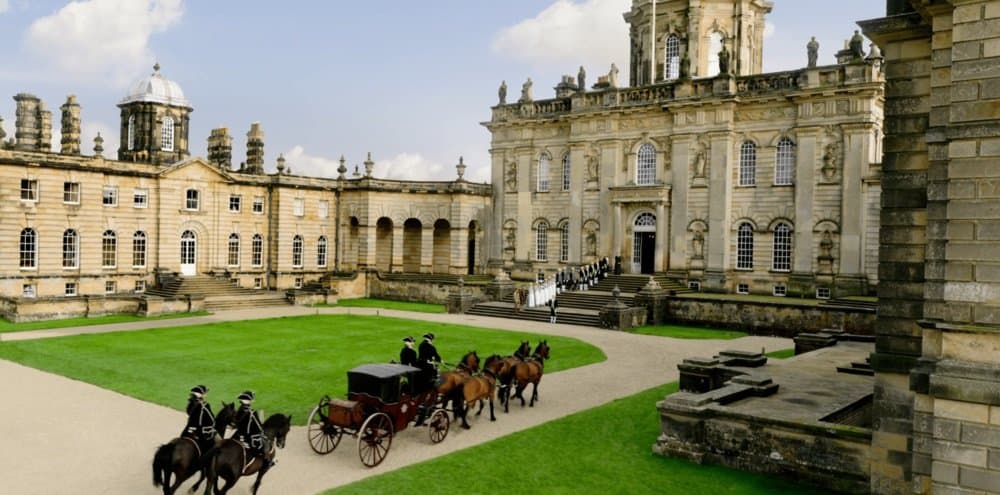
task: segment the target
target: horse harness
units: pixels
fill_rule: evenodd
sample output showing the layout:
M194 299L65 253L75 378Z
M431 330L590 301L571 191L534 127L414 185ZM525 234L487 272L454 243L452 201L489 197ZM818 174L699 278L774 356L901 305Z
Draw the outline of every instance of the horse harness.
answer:
M237 440L233 440L242 448L243 462L243 467L241 471L241 476L245 476L251 474L247 472L257 457L252 455L248 460L247 451L248 447L244 442ZM268 441L268 450L262 454L261 459L265 464L268 456L273 456L276 450L274 441ZM268 438L265 435L264 438Z

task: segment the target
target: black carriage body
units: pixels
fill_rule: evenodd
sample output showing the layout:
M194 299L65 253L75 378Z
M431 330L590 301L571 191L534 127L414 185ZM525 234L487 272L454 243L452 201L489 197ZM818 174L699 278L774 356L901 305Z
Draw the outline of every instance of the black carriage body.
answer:
M403 395L413 395L408 384L413 384L412 374L420 371L420 369L407 365L389 363L385 364L365 364L348 371L348 394L365 394L379 399L384 403L399 403ZM403 377L408 378L404 387Z

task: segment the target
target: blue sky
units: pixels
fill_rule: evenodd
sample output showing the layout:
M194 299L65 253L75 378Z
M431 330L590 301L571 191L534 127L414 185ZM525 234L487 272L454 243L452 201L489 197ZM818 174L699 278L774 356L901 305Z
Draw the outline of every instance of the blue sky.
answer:
M411 179L453 179L458 156L464 155L470 180L485 181L489 178L489 133L478 123L488 119L501 80L506 80L515 99L525 78L533 78L535 98L551 97L561 74L574 74L584 64L591 83L614 62L627 74L627 30L621 16L632 0L369 0L365 1L155 0L0 0L0 44L5 50L0 71L0 116L9 138L14 134L14 94L25 91L41 97L53 112L54 133L58 135L59 109L67 94L76 94L82 106L85 152L89 152L97 130L106 138L106 156L116 156L119 122L117 104L132 83L151 72L152 63L159 61L164 75L180 84L195 110L191 117L191 153L204 157L209 129L226 125L234 137L234 166L245 159L245 135L252 122L261 121L264 130L267 168L273 170L278 153L284 153L295 174L335 176L336 160L343 154L352 170L370 150L376 163L375 176ZM812 35L820 41L820 64L828 64L856 27L854 21L884 15L884 2L877 0L775 0L769 37L765 41L765 72L805 66L805 44Z

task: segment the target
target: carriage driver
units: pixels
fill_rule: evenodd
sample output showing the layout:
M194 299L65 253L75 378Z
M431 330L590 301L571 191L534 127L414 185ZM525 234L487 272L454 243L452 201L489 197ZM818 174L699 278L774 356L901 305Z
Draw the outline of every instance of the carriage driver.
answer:
M188 417L186 426L181 436L195 440L201 447L210 446L214 441L216 433L214 425L215 419L210 404L204 399L209 389L204 385L197 385L190 389L190 397L186 409Z
M403 339L404 346L400 351L400 363L409 366L417 367L417 352L413 349L415 341L412 336L408 336Z
M423 335L423 340L419 346L418 367L423 370L422 374L423 382L427 386L433 386L437 373L437 366L442 360L433 343L435 337L433 333L429 332Z
M264 441L262 425L258 414L252 407L252 403L255 399L254 392L247 390L240 394L237 398L241 405L236 414L236 430L233 437L239 442L250 448L250 455L248 460L254 457L263 457L264 453Z

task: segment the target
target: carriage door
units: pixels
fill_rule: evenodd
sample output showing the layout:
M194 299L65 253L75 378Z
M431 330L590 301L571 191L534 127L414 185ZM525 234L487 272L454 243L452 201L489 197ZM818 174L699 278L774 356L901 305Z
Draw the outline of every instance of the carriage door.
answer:
M195 234L189 230L184 232L181 237L180 254L181 275L186 276L192 276L196 275L196 249L197 243Z
M632 273L652 274L655 269L656 217L651 213L643 213L637 217L634 223L633 230L632 269Z

